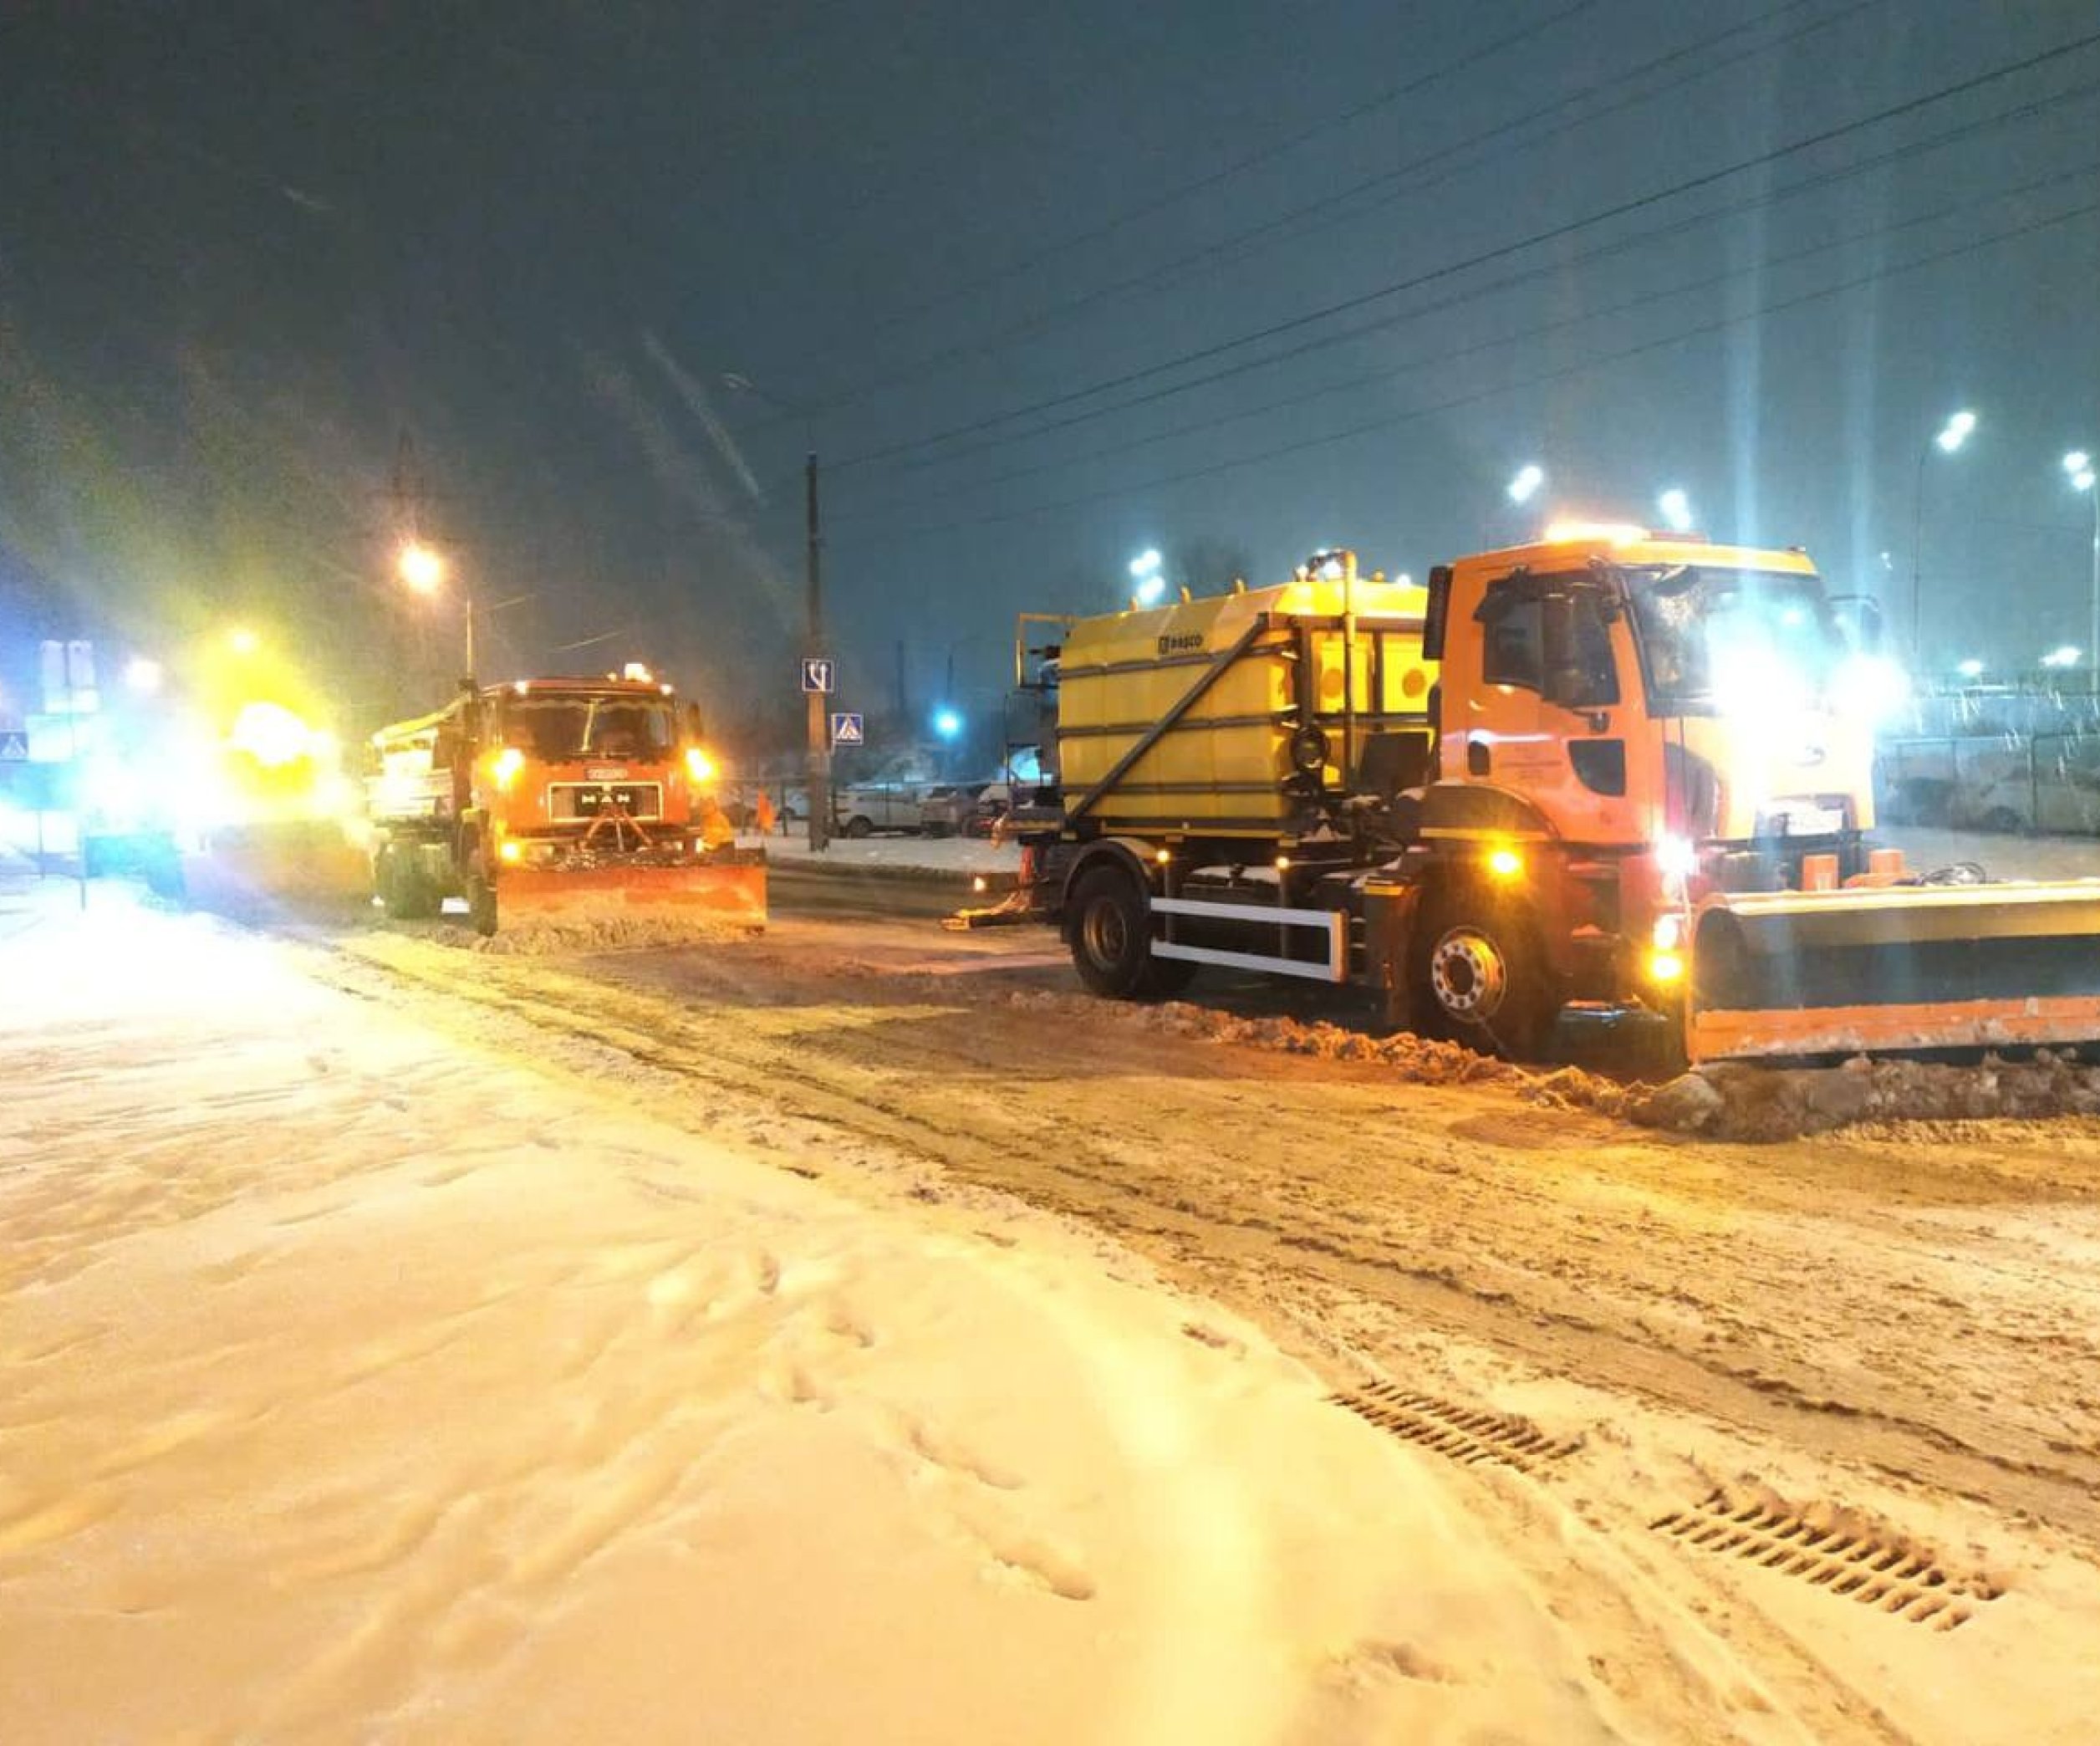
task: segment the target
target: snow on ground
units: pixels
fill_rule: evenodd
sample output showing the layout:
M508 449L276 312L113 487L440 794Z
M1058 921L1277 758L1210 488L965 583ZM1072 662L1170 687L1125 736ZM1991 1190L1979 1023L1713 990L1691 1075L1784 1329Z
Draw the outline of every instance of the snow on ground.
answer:
M1150 1284L1120 1253L1037 1213L862 1202L651 1118L645 1089L561 1079L301 975L288 948L208 920L142 912L99 891L86 917L19 886L0 891L0 1731L9 1742L192 1739L961 1741L1593 1740L1614 1737L1616 1704L1589 1657L1610 1652L1610 1621L1568 1620L1472 1525L1439 1463L1342 1414L1251 1329ZM1761 1738L1760 1696L1735 1672L1715 1683Z

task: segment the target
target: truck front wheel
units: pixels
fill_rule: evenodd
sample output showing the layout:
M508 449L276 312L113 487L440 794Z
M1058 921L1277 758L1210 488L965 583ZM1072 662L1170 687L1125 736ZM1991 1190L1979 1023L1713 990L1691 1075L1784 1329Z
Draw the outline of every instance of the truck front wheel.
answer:
M1186 986L1197 967L1178 960L1158 961L1151 956L1145 896L1136 880L1115 866L1099 866L1084 875L1078 884L1066 919L1067 938L1076 970L1085 986L1093 993L1119 999L1158 998L1176 993Z
M1425 905L1414 956L1418 1007L1438 1034L1516 1059L1537 1059L1555 1013L1555 1003L1536 924L1524 910L1511 905L1467 902L1460 892Z

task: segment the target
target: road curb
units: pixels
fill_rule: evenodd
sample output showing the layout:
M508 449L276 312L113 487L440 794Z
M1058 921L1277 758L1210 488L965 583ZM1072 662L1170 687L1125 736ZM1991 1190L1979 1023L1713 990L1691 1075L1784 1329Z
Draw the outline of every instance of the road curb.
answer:
M822 879L876 883L906 883L973 893L980 889L974 881L982 879L984 892L1002 894L1014 888L1018 875L1010 868L978 871L951 868L915 867L882 864L859 864L816 860L768 858L768 872L775 876L805 874Z

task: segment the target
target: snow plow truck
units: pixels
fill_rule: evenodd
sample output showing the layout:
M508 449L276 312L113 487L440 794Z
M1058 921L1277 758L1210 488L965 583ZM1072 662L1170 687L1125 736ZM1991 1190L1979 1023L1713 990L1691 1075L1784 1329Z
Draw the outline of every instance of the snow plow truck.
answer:
M1904 681L1865 635L1849 635L1804 552L1734 548L1632 528L1583 527L1435 567L1425 589L1358 574L1352 554L1320 553L1286 584L1065 622L1061 641L1022 652L1057 768L1008 825L1024 846L1022 883L1004 906L956 917L958 925L1035 916L1060 925L1081 981L1103 996L1170 996L1205 966L1369 988L1387 1024L1535 1059L1549 1051L1557 1023L1578 1012L1642 1027L1664 1063L2072 1044L2100 1039L2100 881L1990 882L1972 865L1920 874L1872 841L1873 721Z
M383 728L371 737L368 794L373 892L391 917L434 916L447 897L464 898L473 927L488 936L505 920L554 912L659 907L757 929L767 919L764 851L740 850L716 798L716 765L702 743L696 708L679 709L672 687L634 665L615 677L545 677L491 687L466 686L445 709Z

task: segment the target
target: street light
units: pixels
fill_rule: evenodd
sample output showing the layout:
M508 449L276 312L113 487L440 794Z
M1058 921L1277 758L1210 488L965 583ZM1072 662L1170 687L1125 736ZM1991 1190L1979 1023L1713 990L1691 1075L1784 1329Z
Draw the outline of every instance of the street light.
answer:
M1668 528L1680 533L1690 531L1693 523L1689 496L1682 488L1672 488L1661 492L1657 500L1658 508Z
M1959 451L1975 428L1978 421L1973 411L1965 409L1954 413L1938 432L1921 448L1917 465L1914 504L1912 637L1913 670L1922 671L1921 610L1922 604L1922 531L1923 503L1926 464L1935 449L1949 457Z
M944 740L952 742L960 735L963 724L961 716L953 708L943 707L936 712L934 719L934 727L938 736Z
M1164 596L1166 582L1161 571L1162 558L1157 549L1149 549L1130 562L1129 568L1130 575L1136 582L1136 599L1139 604L1148 606L1155 604Z
M1545 482L1546 475L1542 467L1534 463L1527 463L1520 468L1506 488L1509 502L1520 506L1526 504L1532 498Z
M1981 660L1971 657L1958 662L1955 671L1960 676L1969 679L1975 679L1981 676L1985 671L1985 664Z
M749 396L803 421L805 438L806 582L806 658L815 659L825 653L822 605L822 535L819 495L819 462L813 436L812 408L774 394L741 373L724 372L718 379L731 392ZM829 819L830 758L827 716L830 694L812 690L807 698L808 845L813 852L828 849Z
M2062 465L2072 489L2087 493L2092 503L2093 521L2090 597L2091 646L2100 651L2100 487L2097 487L2095 469L2090 452L2076 449L2064 455ZM2100 692L2100 670L2095 670L2096 692Z
M163 680L163 671L160 663L147 657L137 656L131 659L124 669L124 677L129 688L145 695L159 692Z
M2042 667L2053 669L2065 669L2078 665L2082 651L2075 646L2067 645L2057 647L2041 657Z
M227 638L228 648L237 656L246 656L254 655L260 646L259 640L254 632L244 627L236 627L228 631Z
M412 537L403 544L397 555L396 568L401 580L414 592L426 598L436 596L446 579L449 566L441 554ZM471 682L475 676L475 605L470 593L461 595L465 630L465 676Z

